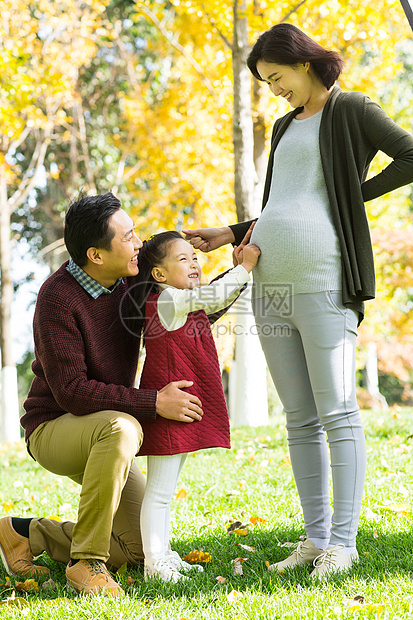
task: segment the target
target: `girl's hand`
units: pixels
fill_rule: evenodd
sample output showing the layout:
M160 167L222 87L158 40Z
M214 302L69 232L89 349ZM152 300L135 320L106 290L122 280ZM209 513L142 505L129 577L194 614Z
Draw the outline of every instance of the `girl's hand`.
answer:
M235 241L234 235L232 231L229 227L223 227L219 228L204 228L188 230L184 230L182 231L185 235L186 240L189 241L194 248L206 252L216 249L224 245Z
M243 250L249 242L252 232L255 226L256 222L253 222L242 240L240 245L235 247L233 253L233 263L235 268L238 265L243 263Z
M242 265L249 273L255 267L258 261L261 252L258 246L250 243L245 246L243 252L243 258Z

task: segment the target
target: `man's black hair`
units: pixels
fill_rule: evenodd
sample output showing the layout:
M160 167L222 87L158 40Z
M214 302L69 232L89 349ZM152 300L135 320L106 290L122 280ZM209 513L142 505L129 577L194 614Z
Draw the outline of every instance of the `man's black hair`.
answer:
M109 225L109 221L112 215L121 208L121 202L110 192L105 194L88 196L84 195L69 205L65 218L64 239L68 252L73 260L78 266L82 267L87 264L87 250L91 247L95 247L101 249L110 250L114 232Z

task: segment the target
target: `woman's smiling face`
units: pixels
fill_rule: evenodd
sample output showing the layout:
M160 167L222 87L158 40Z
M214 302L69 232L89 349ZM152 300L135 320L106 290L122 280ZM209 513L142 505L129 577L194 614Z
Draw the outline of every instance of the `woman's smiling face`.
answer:
M291 65L282 65L275 63L259 60L256 65L257 70L263 81L265 81L275 96L283 96L293 108L304 106L310 101L313 92L314 82L310 70L310 63Z

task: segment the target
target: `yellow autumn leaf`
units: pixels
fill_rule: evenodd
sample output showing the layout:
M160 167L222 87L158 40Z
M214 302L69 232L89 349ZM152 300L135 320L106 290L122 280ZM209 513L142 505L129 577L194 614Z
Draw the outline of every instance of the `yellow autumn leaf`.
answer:
M39 590L38 583L33 579L27 579L23 582L16 582L14 586L17 591L22 591L26 592L37 591Z
M3 510L4 508L5 512L8 512L14 508L15 506L12 502L8 501L5 501L3 504Z
M197 550L193 550L183 558L183 560L192 563L207 563L211 562L212 556L212 554L208 552L200 551Z
M247 529L237 529L233 530L234 534L238 536L247 536L249 532L248 531Z
M50 515L46 518L60 522L62 522L61 516L60 518L58 515Z
M178 500L185 499L187 496L188 495L185 489L181 488L176 495L176 499Z
M267 523L267 520L257 516L254 516L250 518L250 522L254 525L255 525L258 523Z

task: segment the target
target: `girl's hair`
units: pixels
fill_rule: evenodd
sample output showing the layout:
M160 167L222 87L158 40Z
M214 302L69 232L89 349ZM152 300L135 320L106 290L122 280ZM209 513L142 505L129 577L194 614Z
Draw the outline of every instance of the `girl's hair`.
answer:
M310 62L315 72L327 89L331 87L339 76L344 66L344 60L339 53L325 49L292 24L281 23L274 26L259 37L252 49L247 60L248 67L252 73L258 80L263 81L257 70L257 62L261 60L282 65L295 65Z
M138 263L139 269L139 273L136 279L136 283L131 292L131 311L128 316L134 317L133 330L139 338L144 330L145 316L145 304L150 294L157 292L157 283L151 274L153 267L161 265L168 253L168 247L172 242L183 238L179 232L175 231L167 231L152 236L147 240L143 241L143 245L139 252Z

